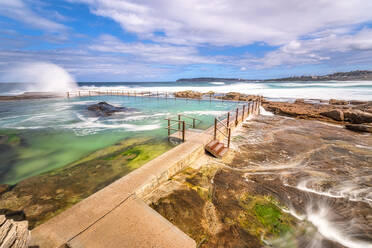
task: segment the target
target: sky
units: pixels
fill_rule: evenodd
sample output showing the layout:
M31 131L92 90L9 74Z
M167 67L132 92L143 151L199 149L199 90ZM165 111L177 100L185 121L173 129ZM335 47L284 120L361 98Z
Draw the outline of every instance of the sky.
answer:
M200 77L224 77L254 79L263 79L302 75L321 75L334 72L362 69L372 69L372 0L366 0L233 0L64 0L0 0L0 81L7 81L7 72L20 66L35 63L52 63L65 68L77 81L171 81L179 78Z

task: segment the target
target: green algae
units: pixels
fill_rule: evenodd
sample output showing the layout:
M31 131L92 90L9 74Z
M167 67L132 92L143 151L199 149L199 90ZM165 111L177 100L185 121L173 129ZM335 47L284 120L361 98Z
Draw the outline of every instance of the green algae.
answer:
M42 223L56 215L80 201L134 170L173 147L163 140L140 138L134 138L121 141L112 146L101 149L90 154L86 157L79 160L65 167L56 169L27 179L17 184L9 191L0 196L0 209L10 209L24 212L32 228Z
M210 165L208 166L204 166L198 170L192 169L193 168L188 168L182 172L188 175L185 180L185 185L189 188L197 192L202 199L206 201L212 201L213 189L210 184L210 182L219 168L218 166L214 166Z
M288 214L283 212L280 207L278 202L273 198L268 196L256 195L252 195L244 194L239 200L239 205L241 206L243 211L240 214L238 220L239 225L246 231L252 235L264 240L268 240L275 239L281 236L285 235L289 232L292 232L292 227L294 223L294 220L292 216Z

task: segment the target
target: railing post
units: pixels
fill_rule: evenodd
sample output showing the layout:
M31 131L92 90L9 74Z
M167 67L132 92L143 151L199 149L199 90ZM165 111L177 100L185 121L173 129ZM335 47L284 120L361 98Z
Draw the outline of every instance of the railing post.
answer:
M195 128L195 119L193 117L193 128Z
M231 135L231 130L229 127L228 132L228 141L227 146L229 149L230 145Z
M239 110L237 107L236 112L235 125L236 127L238 124L238 118Z
M181 130L180 127L181 123L180 125L181 120L181 116L182 115L178 114L178 129Z
M171 122L169 118L168 120L168 136L170 136L170 130L171 132L170 128Z
M182 124L183 128L182 126L182 140L184 143L185 139L185 121L183 121Z
M215 118L214 132L214 140L218 139L217 138L217 118Z
M227 128L229 128L230 120L230 112L228 112L227 115Z
M243 109L242 118L242 123L244 121L245 109L245 105L243 105Z

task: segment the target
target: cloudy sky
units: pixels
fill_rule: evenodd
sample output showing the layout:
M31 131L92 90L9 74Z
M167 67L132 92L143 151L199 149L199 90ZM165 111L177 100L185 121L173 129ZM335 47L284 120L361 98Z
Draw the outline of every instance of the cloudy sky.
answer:
M184 77L197 77L202 76L248 78L270 78L297 75L314 75L359 69L372 69L372 0L366 0L179 0L0 0L0 73L5 75L6 71L20 63L49 62L62 66L80 81L169 81Z

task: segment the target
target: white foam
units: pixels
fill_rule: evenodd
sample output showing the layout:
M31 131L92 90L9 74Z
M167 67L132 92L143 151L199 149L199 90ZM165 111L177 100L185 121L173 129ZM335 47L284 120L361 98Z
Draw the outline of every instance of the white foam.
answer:
M227 111L219 111L207 110L205 111L186 111L182 113L190 115L192 114L197 115L208 115L219 116L227 113L225 112Z
M317 229L320 234L328 239L336 242L344 246L352 248L371 248L372 244L368 242L363 241L354 239L347 234L344 230L340 230L338 226L346 227L347 231L348 224L347 222L343 223L334 223L330 221L330 217L332 213L328 206L320 206L317 211L313 211L311 207L308 208L307 213L307 218Z
M312 83L306 82L248 82L242 82L222 85L212 84L207 85L203 84L199 86L181 86L178 84L166 86L147 86L141 85L138 87L132 88L126 85L110 86L84 86L80 89L89 90L96 90L107 91L114 90L132 91L173 92L187 90L191 90L203 92L213 91L217 93L238 92L246 94L262 95L265 97L275 99L279 98L288 99L302 98L309 99L329 99L331 98L347 100L372 100L372 81L352 82L338 82L326 81L324 82L316 82ZM359 85L366 86L362 88L354 87ZM328 87L332 89L327 89Z
M261 106L260 107L260 115L267 116L273 116L275 115L271 112L267 111Z
M50 63L46 62L34 62L30 63L19 63L14 67L10 68L2 74L0 78L2 81L15 82L26 83L30 83L27 87L27 91L46 92L64 92L74 90L78 88L73 77L65 70L61 67L55 64Z

